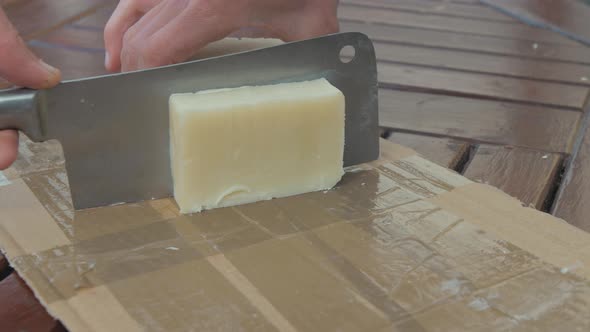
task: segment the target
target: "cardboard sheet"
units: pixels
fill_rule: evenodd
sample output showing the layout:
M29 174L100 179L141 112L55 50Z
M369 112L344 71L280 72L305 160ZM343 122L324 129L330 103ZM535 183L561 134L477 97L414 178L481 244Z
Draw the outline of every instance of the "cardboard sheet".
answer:
M0 188L0 245L15 269L27 282L51 314L60 319L70 331L428 331L490 331L507 330L530 331L586 331L590 326L590 235L552 217L526 207L494 188L474 183L415 154L412 150L383 141L381 160L349 169L342 182L334 190L181 216L173 200L167 199L73 212L68 194L67 179L57 145L44 144L24 154L14 168L4 172ZM52 160L33 168L25 159ZM32 147L25 139L21 148Z

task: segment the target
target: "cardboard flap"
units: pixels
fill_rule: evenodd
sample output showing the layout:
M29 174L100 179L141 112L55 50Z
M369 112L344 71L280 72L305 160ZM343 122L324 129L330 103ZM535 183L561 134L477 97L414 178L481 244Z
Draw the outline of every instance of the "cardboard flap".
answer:
M518 201L490 187L474 183L419 156L409 149L383 141L381 160L349 169L340 184L332 190L181 216L173 200L167 199L73 212L67 193L67 181L61 166L28 172L11 169L0 187L0 244L18 273L25 279L45 306L72 331L200 330L361 331L410 330L414 331L457 330L480 331L517 329L521 331L584 330L590 322L589 235L555 218L521 205Z

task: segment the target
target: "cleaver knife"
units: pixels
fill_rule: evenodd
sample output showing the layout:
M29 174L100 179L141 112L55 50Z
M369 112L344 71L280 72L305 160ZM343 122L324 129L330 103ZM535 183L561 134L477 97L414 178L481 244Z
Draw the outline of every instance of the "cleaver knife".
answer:
M13 89L0 92L0 129L18 129L35 142L57 139L63 147L72 200L75 209L81 209L169 197L173 194L169 149L169 125L168 100L171 94L193 92L210 89L281 83L325 78L344 93L346 105L344 165L349 166L374 160L379 157L378 89L375 53L371 41L363 34L354 32L335 34L271 47L146 70L62 82L54 88L43 90ZM351 54L341 57L342 49L354 50Z

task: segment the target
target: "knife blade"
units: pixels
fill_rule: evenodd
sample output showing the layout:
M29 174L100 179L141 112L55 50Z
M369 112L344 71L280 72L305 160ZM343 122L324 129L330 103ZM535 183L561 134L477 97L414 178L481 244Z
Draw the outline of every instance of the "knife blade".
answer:
M23 131L31 140L38 142L55 139L61 143L65 156L67 173L74 209L81 209L169 197L173 192L170 164L168 99L171 94L223 88L280 83L325 78L344 93L346 104L344 165L349 166L377 159L379 155L378 90L375 54L371 40L361 33L347 32L260 49L173 65L139 71L66 81L53 88L44 90L14 89L0 93L0 129L15 129ZM354 47L354 55L350 61L342 61L341 52L345 47Z

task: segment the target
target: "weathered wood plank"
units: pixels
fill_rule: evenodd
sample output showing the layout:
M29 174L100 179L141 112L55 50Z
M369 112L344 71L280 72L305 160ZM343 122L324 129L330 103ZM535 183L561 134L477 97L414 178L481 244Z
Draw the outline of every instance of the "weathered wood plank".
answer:
M483 145L478 147L467 167L464 175L472 180L494 186L502 190L508 194L519 199L525 204L533 206L538 209L543 209L551 192L555 187L563 159L562 155L553 153L517 148Z
M528 23L551 30L559 32L571 38L584 43L590 46L590 6L584 5L580 0L562 0L558 1L548 0L483 0L482 2L511 15Z
M393 132L388 138L389 141L411 148L423 156L427 159L440 165L454 170L458 170L458 166L465 160L469 152L470 144L452 139L412 134L397 132Z
M398 0L394 1L386 0L341 0L340 3L343 4L369 7L412 12L423 14L428 14L458 17L476 18L485 20L509 22L514 22L515 20L509 16L500 13L490 8L463 4L451 3L448 2L444 3L410 0Z
M407 92L381 89L379 93L380 121L382 126L397 130L460 138L474 141L526 147L551 152L568 152L581 115L579 112L493 101L463 98L449 96Z
M8 261L7 261L5 257L1 252L0 254L0 276L2 276L6 273L5 272L9 267ZM0 280L2 279L1 277Z
M376 54L379 60L392 61L396 63L422 65L450 69L456 69L475 72L495 74L523 78L528 78L541 80L556 81L575 84L581 84L590 86L590 65L586 65L527 59L521 59L512 57L434 48L428 48L397 44L375 43Z
M562 181L562 185L558 194L553 210L553 214L564 219L571 224L580 228L586 231L590 231L590 204L587 203L590 199L590 130L585 127L585 131L574 154L572 155L570 163Z
M456 71L386 63L378 63L379 81L383 86L408 88L417 90L494 99L572 108L581 111L588 95L588 87L568 85L549 82L545 82L475 73L460 72Z
M576 43L560 35L541 29L530 27L519 22L513 23L484 21L475 19L416 14L415 13L401 12L371 8L364 8L342 5L339 9L338 14L339 18L343 20L378 23L402 26L407 26L432 29L484 35L523 40L527 40L532 42L547 41L568 45Z
M71 49L75 49L88 52L104 52L104 44L103 31L101 30L75 28L70 25L67 25L44 36L38 39L39 41L64 46Z
M5 11L10 20L25 39L29 39L34 38L91 13L107 3L102 0L64 0L56 1L34 0L28 0L11 3L5 6Z
M0 282L0 314L1 330L4 332L30 331L47 332L52 332L65 331L65 328L57 321L53 319L35 297L33 293L21 278L14 272Z
M98 30L102 31L115 8L115 4L111 4L97 10L93 13L82 18L70 24L73 27L91 29Z
M410 45L427 46L437 48L462 50L474 52L505 55L527 58L554 60L590 64L590 49L579 45L564 45L548 42L516 40L454 32L419 28L357 22L343 21L340 25L342 31L356 31L363 32L375 41L403 43Z

